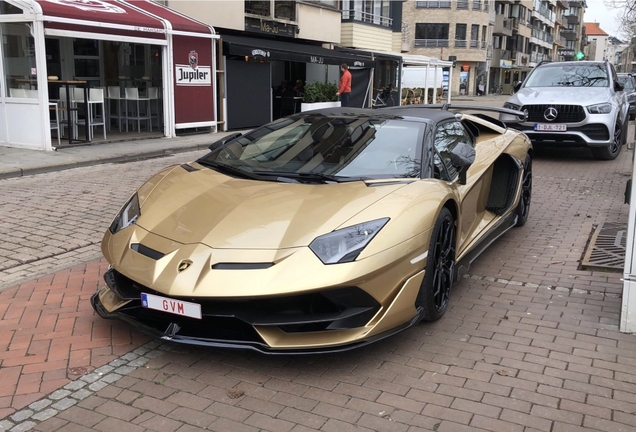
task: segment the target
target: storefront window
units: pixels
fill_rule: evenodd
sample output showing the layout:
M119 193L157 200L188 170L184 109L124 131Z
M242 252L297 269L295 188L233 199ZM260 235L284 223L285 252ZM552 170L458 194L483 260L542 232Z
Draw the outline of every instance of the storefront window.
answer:
M17 7L5 1L0 0L0 15L20 15L24 12L23 11Z
M2 41L2 50L4 70L4 74L6 78L5 88L8 89L8 97L26 97L37 98L37 83L36 78L37 74L34 39L31 35L29 23L2 23L0 26L0 33Z
M91 81L91 85L99 85L100 79L100 46L99 41L90 39L74 39L73 42L74 64L74 75L76 79Z

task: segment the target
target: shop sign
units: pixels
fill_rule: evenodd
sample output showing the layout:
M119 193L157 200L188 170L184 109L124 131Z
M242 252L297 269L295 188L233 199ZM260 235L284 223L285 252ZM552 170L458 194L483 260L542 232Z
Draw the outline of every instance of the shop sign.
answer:
M364 67L365 63L361 61L355 61L353 65L355 66L353 67Z
M310 56L310 61L311 63L322 64L324 63L324 58L322 57L314 56Z
M246 17L245 20L245 31L253 32L257 33L274 35L278 36L293 37L298 33L298 26L291 24L277 22L277 21Z
M181 86L207 86L211 85L211 66L200 66L198 63L198 54L195 50L189 51L188 59L189 65L184 65L176 64L176 85Z
M509 69L512 68L512 61L510 60L500 60L500 67L505 69Z
M251 51L251 53L252 57L257 58L268 58L271 56L270 55L269 51L267 51L260 49L255 49Z

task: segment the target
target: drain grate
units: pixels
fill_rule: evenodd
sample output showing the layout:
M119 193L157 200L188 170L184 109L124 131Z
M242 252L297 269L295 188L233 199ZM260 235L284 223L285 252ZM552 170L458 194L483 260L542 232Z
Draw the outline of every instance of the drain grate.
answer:
M625 257L626 249L627 224L603 222L599 224L593 232L582 261L581 265L581 269L598 269L623 272Z

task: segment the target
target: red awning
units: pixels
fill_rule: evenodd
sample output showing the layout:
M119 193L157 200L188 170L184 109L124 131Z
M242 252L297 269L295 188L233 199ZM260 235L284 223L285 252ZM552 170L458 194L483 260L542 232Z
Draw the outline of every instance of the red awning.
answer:
M58 31L64 31L149 38L154 39L165 39L167 33L189 34L193 36L208 36L215 34L211 27L149 0L36 0L43 12L45 29L54 29Z

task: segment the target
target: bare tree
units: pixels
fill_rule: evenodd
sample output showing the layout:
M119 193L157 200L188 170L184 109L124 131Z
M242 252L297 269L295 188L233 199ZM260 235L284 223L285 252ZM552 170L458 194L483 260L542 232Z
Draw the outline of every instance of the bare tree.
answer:
M604 4L608 9L612 9L621 12L620 21L620 31L630 38L636 36L636 0L604 0Z

